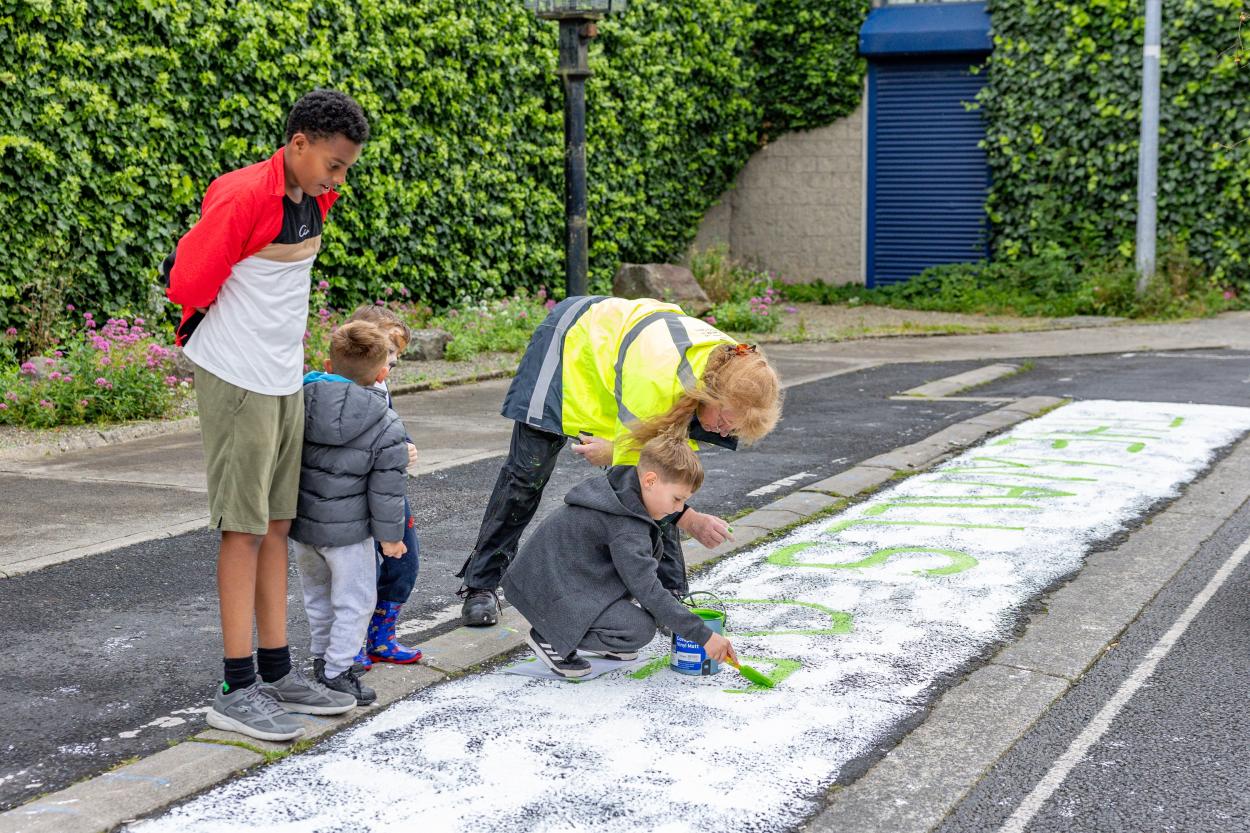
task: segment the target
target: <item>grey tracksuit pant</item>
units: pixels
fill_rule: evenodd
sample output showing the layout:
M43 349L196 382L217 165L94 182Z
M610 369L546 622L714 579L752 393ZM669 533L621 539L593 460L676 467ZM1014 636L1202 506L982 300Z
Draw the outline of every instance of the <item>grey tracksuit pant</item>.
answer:
M310 653L325 660L325 677L336 677L352 666L355 655L362 648L369 620L376 606L377 582L377 557L373 540L369 538L355 544L333 547L315 547L292 540L293 549L300 576L311 638Z
M637 651L650 642L657 632L656 622L648 613L627 599L620 599L607 607L596 619L578 645L579 650L622 652Z

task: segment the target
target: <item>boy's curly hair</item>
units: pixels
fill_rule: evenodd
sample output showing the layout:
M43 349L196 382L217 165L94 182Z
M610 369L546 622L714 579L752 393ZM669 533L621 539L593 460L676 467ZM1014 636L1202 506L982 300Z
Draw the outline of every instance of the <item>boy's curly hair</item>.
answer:
M363 145L369 137L369 124L359 104L348 95L334 90L318 89L304 95L296 103L289 114L286 127L286 139L288 143L296 133L302 133L314 139L330 138L335 135L341 135L357 145Z

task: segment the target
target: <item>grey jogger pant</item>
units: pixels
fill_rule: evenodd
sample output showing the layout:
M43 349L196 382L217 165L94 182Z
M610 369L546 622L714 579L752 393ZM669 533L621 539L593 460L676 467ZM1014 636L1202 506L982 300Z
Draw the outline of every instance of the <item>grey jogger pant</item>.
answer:
M327 678L337 676L350 668L358 651L362 648L368 624L376 605L377 591L377 557L372 538L351 545L332 547L315 547L291 540L300 577L311 638L310 653L325 660L325 674Z
M623 598L608 606L594 622L578 645L579 650L604 652L609 651L618 652L639 650L653 639L657 631L656 622L650 615L628 599Z

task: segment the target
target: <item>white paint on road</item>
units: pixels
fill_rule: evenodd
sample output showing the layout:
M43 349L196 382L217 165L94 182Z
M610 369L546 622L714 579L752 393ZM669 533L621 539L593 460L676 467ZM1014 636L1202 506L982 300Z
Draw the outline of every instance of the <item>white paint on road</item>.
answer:
M1147 682L1154 673L1158 665L1169 653L1215 593L1219 590L1250 553L1250 539L1237 548L1168 630L1149 651L1143 661L1125 681L1057 760L1001 828L999 833L1021 833L1072 771L1086 756L1091 748L1100 740L1129 701Z
M911 477L836 516L807 524L782 539L728 558L698 578L697 586L714 590L727 601L732 637L743 659L777 680L775 690L750 689L730 669L710 678L680 676L665 669L667 645L659 638L644 653L657 664L583 684L540 681L499 673L469 676L426 689L311 751L225 785L134 830L144 833L308 833L321 830L558 831L782 831L802 823L846 765L869 754L919 716L938 686L1011 637L1025 604L1079 567L1088 549L1115 534L1206 468L1216 451L1250 430L1250 408L1086 401L1026 423L929 472Z
M817 475L803 471L758 488L747 493L747 497L758 497L774 493L783 488L789 488L805 481L815 478Z

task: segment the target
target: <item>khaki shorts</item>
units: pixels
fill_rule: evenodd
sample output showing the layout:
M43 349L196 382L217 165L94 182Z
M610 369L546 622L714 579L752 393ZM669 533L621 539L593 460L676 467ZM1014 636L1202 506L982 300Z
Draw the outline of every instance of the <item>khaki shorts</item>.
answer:
M270 521L291 520L296 516L304 426L304 400L302 390L286 396L267 395L246 390L223 380L202 368L196 367L194 377L207 472L211 527L219 530L265 535Z

